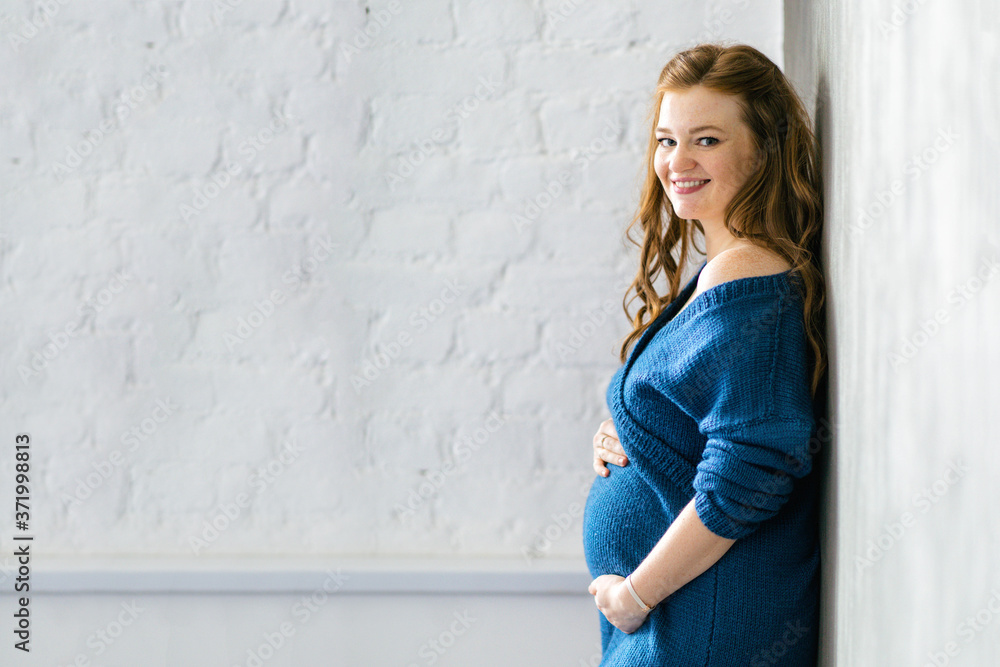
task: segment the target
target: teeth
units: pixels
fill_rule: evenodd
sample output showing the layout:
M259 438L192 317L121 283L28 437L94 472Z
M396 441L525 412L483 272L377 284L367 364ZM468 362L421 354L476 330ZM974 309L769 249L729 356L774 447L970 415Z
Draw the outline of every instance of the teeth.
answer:
M702 180L700 181L679 181L675 182L675 186L681 188L688 188L697 186L708 182L708 180Z

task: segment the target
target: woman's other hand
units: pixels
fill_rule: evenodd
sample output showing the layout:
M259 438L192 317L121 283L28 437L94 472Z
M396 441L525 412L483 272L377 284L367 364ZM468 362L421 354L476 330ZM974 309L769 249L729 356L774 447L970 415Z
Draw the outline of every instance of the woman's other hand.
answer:
M636 602L627 589L624 578L617 575L610 574L597 577L590 584L588 590L594 596L597 607L612 624L627 634L634 632L642 625L648 615Z
M627 465L628 460L618 438L617 432L612 419L606 419L600 426L593 439L594 455L593 467L598 474L607 477L610 473L606 466L606 462L621 466Z

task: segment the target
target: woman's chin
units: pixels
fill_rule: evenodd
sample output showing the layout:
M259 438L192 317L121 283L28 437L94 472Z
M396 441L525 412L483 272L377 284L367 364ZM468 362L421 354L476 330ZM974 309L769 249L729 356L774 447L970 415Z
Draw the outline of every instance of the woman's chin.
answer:
M675 214L680 218L684 220L693 220L699 218L699 213L696 207L686 206L675 206L674 209Z
M681 219L687 221L702 221L708 212L702 207L682 204L682 205L673 207L673 210L676 216Z

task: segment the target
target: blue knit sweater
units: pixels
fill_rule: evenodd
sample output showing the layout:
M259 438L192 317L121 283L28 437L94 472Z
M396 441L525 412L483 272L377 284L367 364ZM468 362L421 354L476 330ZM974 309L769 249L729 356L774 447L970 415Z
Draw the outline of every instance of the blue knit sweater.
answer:
M816 507L817 481L811 471L810 441L816 424L811 397L802 301L793 272L742 278L714 286L701 293L675 317L694 289L705 264L648 329L610 383L606 399L629 463L623 467L609 465L610 475L594 479L584 512L584 548L591 575L628 575L642 562L692 497L699 517L712 532L737 541L717 563L660 603L636 632L627 635L611 625L599 611L604 667L776 665L798 667L817 664L819 553Z

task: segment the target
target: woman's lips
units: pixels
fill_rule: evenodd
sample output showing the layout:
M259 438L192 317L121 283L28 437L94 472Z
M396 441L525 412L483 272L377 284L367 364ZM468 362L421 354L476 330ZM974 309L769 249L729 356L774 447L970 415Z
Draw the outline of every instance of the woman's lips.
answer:
M710 179L690 179L688 180L671 182L675 192L679 194L690 194L698 191L710 182ZM694 187L681 187L680 183L695 183Z

